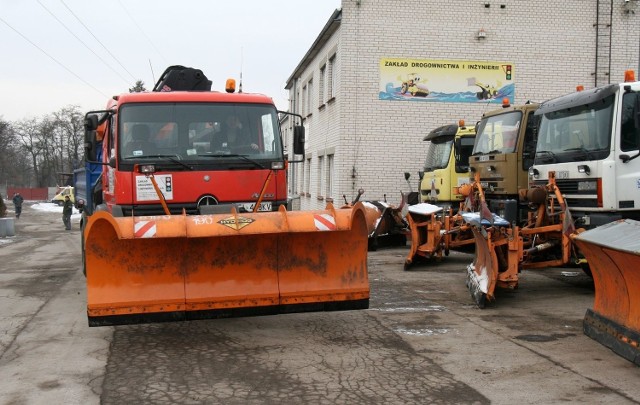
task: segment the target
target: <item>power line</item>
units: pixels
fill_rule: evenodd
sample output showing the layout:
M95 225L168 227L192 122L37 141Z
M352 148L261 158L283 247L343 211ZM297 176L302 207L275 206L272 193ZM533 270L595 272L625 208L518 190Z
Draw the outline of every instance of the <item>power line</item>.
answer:
M12 26L1 17L0 16L0 21L1 21L33 46L39 50L56 63L85 84L104 96L106 98L110 97L104 93L82 78L44 50Z
M92 49L80 38L74 33L52 12L39 0L37 2L73 36L98 58L109 68L121 78L123 79L128 86L131 83L123 76L112 67L98 54Z
M141 28L138 24L137 22L129 12L128 10L120 0L118 2L137 28L161 57L165 60L166 63L167 59L160 51L146 34Z
M65 3L63 0L59 0L76 19L93 37L105 50L131 77L135 81L137 80L127 69L109 50L93 33L82 21Z

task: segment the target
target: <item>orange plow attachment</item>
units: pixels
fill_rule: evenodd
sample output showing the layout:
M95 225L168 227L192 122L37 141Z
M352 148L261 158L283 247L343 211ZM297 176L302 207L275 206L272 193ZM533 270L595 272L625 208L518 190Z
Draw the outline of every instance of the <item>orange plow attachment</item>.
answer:
M621 220L572 236L573 240L586 257L594 279L595 295L593 310L588 309L584 318L583 327L585 334L608 347L621 356L640 366L640 222L632 220Z
M479 213L468 213L462 214L466 221L471 224L475 243L475 253L474 260L467 268L467 277L466 284L474 301L479 308L484 308L487 301L493 301L495 288L517 288L517 282L519 237L508 227L509 223L497 216L493 216L494 224L490 227L488 221L481 218Z
M444 212L442 207L426 203L420 203L409 207L407 215L411 240L411 245L403 269L408 270L413 263L420 259L442 259L443 254L448 255L450 250L473 244L474 240L470 231L470 226L465 224L461 215Z
M89 218L85 235L85 260L87 280L87 310L90 326L186 320L310 311L361 309L369 308L369 287L367 265L367 228L363 206L359 203L352 208L336 210L330 203L325 210L287 212L282 206L278 212L260 213L237 213L189 216L164 216L116 218L105 212L97 212Z

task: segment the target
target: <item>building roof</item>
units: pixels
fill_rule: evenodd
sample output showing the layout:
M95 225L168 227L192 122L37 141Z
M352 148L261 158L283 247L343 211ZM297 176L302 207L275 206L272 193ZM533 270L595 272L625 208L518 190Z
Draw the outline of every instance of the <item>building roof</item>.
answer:
M309 65L314 59L323 46L335 32L340 25L341 21L342 12L341 8L337 8L333 13L314 42L309 49L291 75L287 80L285 89L289 89L292 87L294 79L298 77Z

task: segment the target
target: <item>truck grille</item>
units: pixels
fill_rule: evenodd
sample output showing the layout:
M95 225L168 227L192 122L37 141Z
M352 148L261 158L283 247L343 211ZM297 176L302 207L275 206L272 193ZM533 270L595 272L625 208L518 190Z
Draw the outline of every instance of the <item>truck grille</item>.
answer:
M556 179L556 184L564 197L566 202L570 209L591 208L598 208L597 191L591 190L580 190L578 186L579 182L585 180L569 179ZM548 183L545 181L537 180L533 182L537 186L544 186Z

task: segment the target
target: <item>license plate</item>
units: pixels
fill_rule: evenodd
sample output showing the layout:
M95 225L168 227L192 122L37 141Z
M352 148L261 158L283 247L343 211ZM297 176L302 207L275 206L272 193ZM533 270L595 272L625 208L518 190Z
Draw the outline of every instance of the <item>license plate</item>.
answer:
M561 179L568 179L569 177L569 171L557 171L556 174L556 178Z
M260 202L260 206L257 211L272 211L272 202L262 202L261 204ZM255 206L255 203L243 203L242 205L245 211L252 212Z
M478 161L484 162L485 161L489 161L490 157L488 155L484 155L479 157Z

